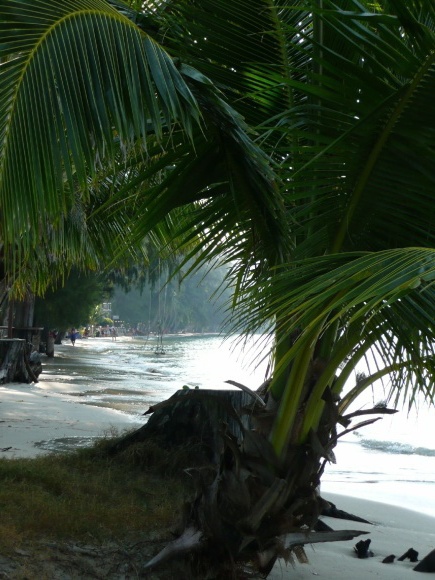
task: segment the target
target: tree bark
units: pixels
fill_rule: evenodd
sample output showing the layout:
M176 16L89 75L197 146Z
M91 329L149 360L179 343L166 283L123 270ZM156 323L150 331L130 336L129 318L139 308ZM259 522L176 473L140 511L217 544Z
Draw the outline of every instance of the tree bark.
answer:
M47 357L52 358L54 357L55 347L54 348L56 335L54 331L49 329L45 327L41 332L40 339L40 343L38 346L38 352L47 355Z
M56 336L54 343L56 345L61 345L62 343L62 341L65 336L65 331L59 331Z
M210 458L215 464L219 461L222 445L220 430L224 423L233 437L239 442L242 437L242 428L248 429L252 427L249 413L243 413L242 410L252 408L255 403L250 395L242 391L198 389L184 389L178 391L167 400L150 407L146 414L152 414L147 422L140 428L122 439L113 446L112 453L118 453L133 444L143 442L152 437L158 437L165 445L182 444L195 439L202 442L210 451Z
M52 331L51 330L48 334L46 345L46 353L47 357L52 358L54 357L55 349L55 337Z
M14 382L28 383L37 382L37 377L40 371L39 369L40 365L31 363L29 359L30 351L30 345L23 339L0 339L0 384L4 384Z
M192 451L192 457L186 458L182 468L189 471L197 485L197 494L186 510L186 518L182 526L185 531L180 537L181 546L193 534L197 541L186 557L179 554L178 544L166 549L148 564L152 568L170 557L176 557L185 577L194 578L245 578L245 572L262 574L266 577L278 557L292 560L293 555L302 561L305 557L299 537L297 546L289 551L284 542L289 533L310 534L315 529L324 504L318 493L318 489L325 450L332 441L334 430L326 413L320 434L321 441L314 437L306 445L292 446L285 458L278 458L269 440L268 434L275 413L267 408L264 400L257 393L195 389L187 389L178 392L169 399L150 408L148 412L153 414L146 425L121 440L112 447L112 453L120 452L131 445L151 439L164 449L176 446ZM352 531L349 538L356 534Z

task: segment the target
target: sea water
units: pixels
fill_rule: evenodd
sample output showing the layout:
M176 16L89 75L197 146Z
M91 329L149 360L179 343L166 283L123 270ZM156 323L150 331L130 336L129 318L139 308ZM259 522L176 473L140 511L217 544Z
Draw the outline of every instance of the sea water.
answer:
M137 418L142 416L153 404L166 399L184 386L213 389L232 388L226 381L231 380L241 383L254 390L260 386L267 374L267 343L260 337L248 342L207 335L164 336L162 353L156 337L119 337L116 341L109 338L93 338L78 340L74 347L66 341L56 349L55 359L45 359L40 379L45 389L57 393L86 405L108 407ZM435 409L421 404L418 411L401 409L397 414L384 416L374 423L341 437L335 449L336 463L327 463L320 488L325 492L340 493L402 506L435 516ZM357 401L357 406L367 409L383 398L381 393Z
M435 408L426 406L411 410L402 409L395 415L385 416L372 425L364 427L342 438L335 449L336 463L328 464L322 482L322 490L339 493L396 505L435 516Z

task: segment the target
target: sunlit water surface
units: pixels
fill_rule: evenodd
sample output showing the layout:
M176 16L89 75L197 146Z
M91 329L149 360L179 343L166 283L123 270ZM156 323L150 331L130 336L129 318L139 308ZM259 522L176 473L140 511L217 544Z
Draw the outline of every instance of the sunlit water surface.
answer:
M91 339L77 341L75 348L66 341L57 349L55 359L44 362L41 387L88 405L108 407L135 417L141 416L152 405L167 398L184 386L204 388L229 388L225 381L230 380L242 383L253 389L258 388L265 378L267 369L267 344L260 335L248 344L232 339L223 340L218 336L180 336L164 337L163 353L158 353L156 338ZM367 498L403 506L435 516L435 410L422 406L418 413L402 411L393 416L386 416L372 425L361 429L342 438L336 448L336 464L328 464L322 480L322 490ZM373 397L358 402L359 406L367 408L377 401Z

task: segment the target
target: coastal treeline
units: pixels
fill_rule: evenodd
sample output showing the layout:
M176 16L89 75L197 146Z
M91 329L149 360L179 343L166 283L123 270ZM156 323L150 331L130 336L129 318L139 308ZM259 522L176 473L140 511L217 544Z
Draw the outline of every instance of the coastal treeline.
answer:
M85 272L73 268L57 287L47 289L43 296L35 298L34 325L43 329L43 337L46 341L46 335L51 331L65 333L72 327L77 328L90 324L94 312L97 306L106 300L112 291L112 287L106 275L89 271Z
M138 330L144 334L161 332L165 333L188 332L219 332L224 331L227 321L230 298L230 291L224 284L224 279L227 269L211 269L204 267L183 280L173 279L168 281L162 278L154 283L148 282L141 288L132 288L127 291L116 285L110 297L112 313L118 317L119 323Z
M64 334L71 328L82 328L110 324L143 334L177 332L220 332L224 330L231 296L230 290L225 284L226 268L214 269L204 266L197 271L183 278L175 274L168 281L168 274L161 271L169 269L167 264L160 267L160 276L146 275L147 265L143 264L140 269L145 274L141 278L124 276L121 286L119 272L105 273L84 272L73 269L59 287L51 288L41 297L35 297L34 326L42 329L43 342L47 340L48 333L53 332ZM110 312L104 312L100 306L104 303L111 303Z

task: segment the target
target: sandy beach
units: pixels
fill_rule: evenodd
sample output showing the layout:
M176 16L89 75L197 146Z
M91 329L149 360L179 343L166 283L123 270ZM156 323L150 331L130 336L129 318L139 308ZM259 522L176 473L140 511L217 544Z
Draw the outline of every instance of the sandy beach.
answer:
M435 519L420 513L400 508L383 503L374 502L346 496L328 493L323 496L334 503L341 509L364 518L374 523L371 525L331 518L321 518L333 529L349 529L367 531L368 534L349 541L308 545L305 550L310 563L293 565L280 562L276 564L270 577L273 580L287 579L292 580L306 580L315 576L327 580L364 580L368 578L378 578L396 580L419 578L419 573L412 570L416 564L407 559L401 562L396 560L412 548L418 552L420 560L435 548ZM374 556L366 559L358 559L354 547L359 540L371 539L370 547ZM393 563L384 564L381 560L390 555L396 555Z
M45 390L43 381L35 385L19 384L11 384L0 386L0 457L14 458L27 457L34 457L42 453L48 453L56 450L61 451L88 444L90 441L108 434L133 429L142 425L144 421L135 421L131 416L109 408L89 406L68 398L61 394Z
M327 580L364 580L368 578L378 578L396 580L416 577L415 564L408 560L400 561L396 560L410 548L416 549L420 560L435 548L435 519L421 512L404 509L395 505L390 505L383 494L384 503L367 500L368 491L363 499L347 496L345 486L341 485L334 489L329 482L322 495L336 504L338 508L369 520L372 524L364 524L332 518L323 518L333 529L358 529L369 533L350 541L308 545L305 550L310 563L291 565L281 561L276 564L270 576L271 580L306 580L315 576ZM34 457L39 454L65 450L84 445L105 434L133 429L143 424L144 420L140 415L134 416L109 407L85 404L77 396L73 397L68 394L71 386L67 383L47 381L42 374L39 383L32 385L12 384L0 386L0 457L7 458ZM354 549L356 541L371 538L370 547L374 555L366 559L358 559ZM388 555L396 555L393 563L381 563ZM414 493L419 494L417 486ZM368 483L367 490L372 489Z

